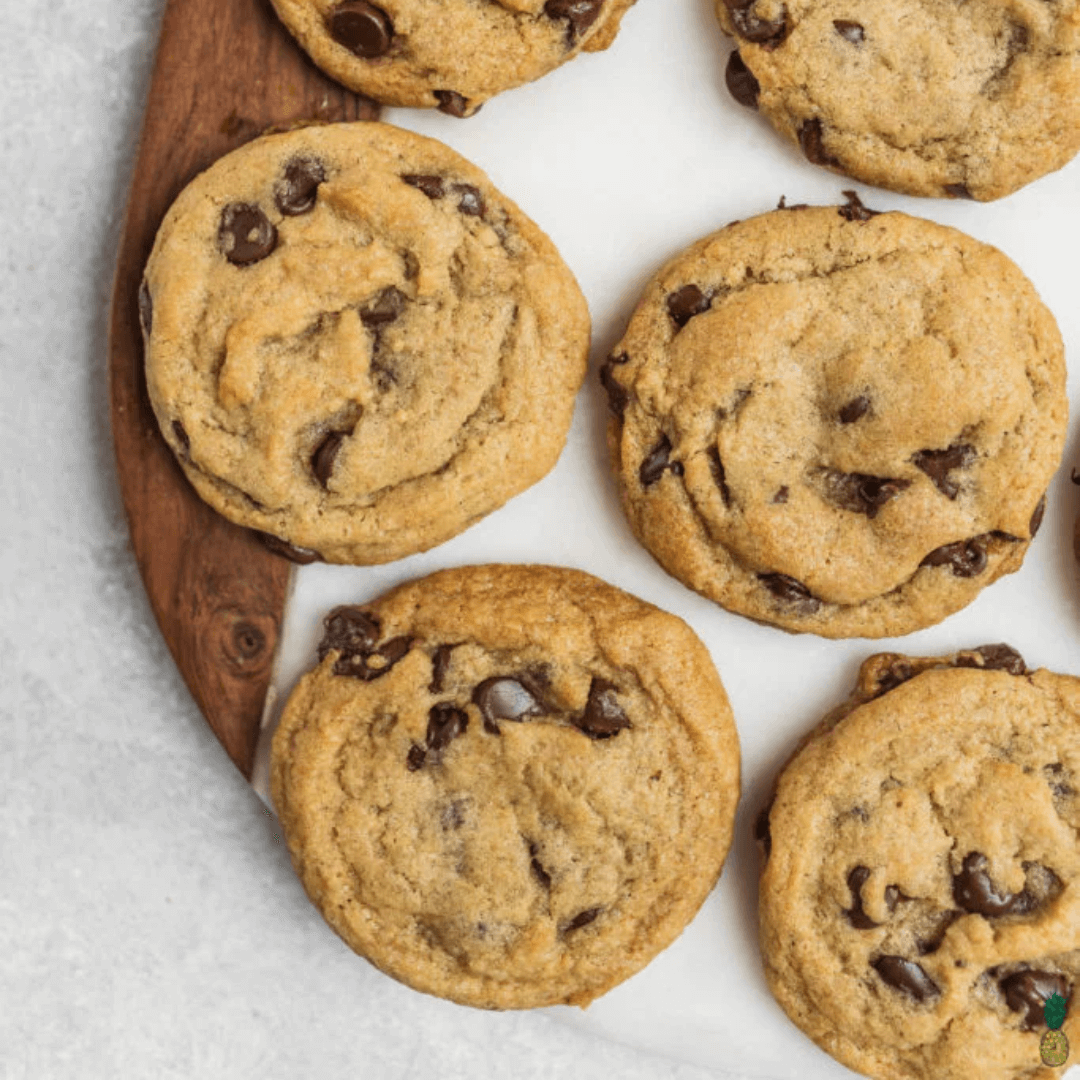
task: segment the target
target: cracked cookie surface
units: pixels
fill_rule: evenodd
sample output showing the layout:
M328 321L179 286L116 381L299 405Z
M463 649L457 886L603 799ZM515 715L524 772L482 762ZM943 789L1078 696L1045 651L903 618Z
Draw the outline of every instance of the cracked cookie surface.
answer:
M864 663L854 696L821 723L781 772L773 801L758 823L766 857L760 885L760 935L766 974L773 993L793 1021L826 1051L851 1068L881 1080L1049 1079L1053 1070L1038 1067L1043 1003L1054 992L1070 1003L1064 1031L1074 1041L1080 1029L1080 678L1027 669L1016 651L1000 644L937 659L878 655Z
M440 143L381 124L312 126L256 140L218 162L181 193L159 231L140 295L149 393L165 439L201 497L230 520L270 535L292 558L379 564L431 547L450 538L544 476L553 466L564 444L589 350L589 316L583 295L549 239L469 163Z
M725 31L737 40L727 68L728 87L739 103L756 107L813 162L882 187L922 196L996 199L1065 164L1080 150L1080 0L976 0L958 5L950 0L908 0L869 6L848 0L716 0L716 12Z
M669 573L731 610L791 630L837 637L899 635L932 624L971 601L984 586L1019 566L1043 515L1044 493L1061 455L1067 418L1063 346L1055 322L1018 268L999 252L952 229L897 213L873 214L854 199L846 207L783 209L722 229L671 261L649 284L624 336L600 371L610 404L609 443L626 513L636 534Z
M389 105L437 108L454 116L468 116L495 94L539 78L584 51L603 51L614 41L621 19L635 0L380 0L378 5L359 0L272 0L280 18L320 68L348 87Z
M320 663L293 691L273 741L271 787L297 871L311 899L346 943L381 969L416 989L484 1008L522 1008L566 1002L583 1005L635 972L677 937L716 883L729 845L739 788L739 749L730 707L707 651L684 622L579 571L529 566L488 566L448 570L400 587L372 604L338 609L327 618Z

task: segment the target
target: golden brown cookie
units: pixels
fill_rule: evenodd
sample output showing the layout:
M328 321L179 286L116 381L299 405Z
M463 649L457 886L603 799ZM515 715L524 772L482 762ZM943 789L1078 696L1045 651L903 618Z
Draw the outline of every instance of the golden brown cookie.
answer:
M760 886L760 941L770 988L791 1019L823 1048L847 1066L879 1080L1014 1080L1054 1076L1039 1063L1044 1003L1055 992L1069 1004L1064 1030L1075 1044L1080 1027L1080 678L1028 670L1015 650L998 644L937 659L881 654L864 663L854 696L820 725L782 771L773 801L758 823L766 859Z
M846 207L784 209L729 226L692 246L656 274L602 373L611 408L609 442L626 512L635 533L668 572L730 610L788 629L835 637L900 635L931 624L970 602L986 584L1018 568L1042 518L1044 493L1061 455L1067 419L1063 346L1055 322L1019 269L998 251L949 228L897 213L873 214L854 199Z
M730 841L739 788L739 744L727 699L708 652L684 622L579 571L534 566L485 566L448 570L400 587L372 604L338 609L327 618L318 667L299 681L273 740L272 792L297 870L313 902L344 941L383 971L417 989L474 1006L505 1009L590 1001L641 968L679 935L717 881Z
M543 76L581 52L604 50L614 41L621 19L635 0L379 0L378 6L365 0L271 0L283 22L320 68L347 86L384 104L434 108L455 116L470 116L490 97Z
M584 297L550 240L474 167L441 143L379 123L310 126L258 139L219 161L184 190L162 224L145 275L141 304L147 347L147 387L164 436L200 496L230 520L278 538L295 557L375 564L424 550L449 539L551 470L565 442L589 347L589 317Z

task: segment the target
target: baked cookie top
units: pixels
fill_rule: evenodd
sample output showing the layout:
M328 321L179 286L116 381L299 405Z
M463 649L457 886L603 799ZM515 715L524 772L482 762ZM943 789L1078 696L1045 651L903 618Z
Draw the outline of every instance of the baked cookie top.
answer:
M535 80L583 51L603 51L614 41L622 17L635 0L379 0L378 6L365 0L272 0L280 18L318 66L345 85L386 104L419 107L434 107L457 117L474 113L484 101L502 91Z
M1052 1076L1039 1066L1044 1002L1054 992L1069 1002L1068 1038L1080 1035L1080 678L1028 671L1017 652L999 644L943 658L873 657L864 664L854 697L820 726L784 770L758 833L767 855L760 886L760 942L770 988L791 1019L824 1049L850 1068L882 1080L1005 1080Z
M372 604L338 609L327 618L320 663L293 691L273 741L271 788L297 871L313 901L343 940L385 972L417 989L481 1008L514 1008L588 1002L638 970L679 935L717 880L730 842L740 782L737 734L721 682L704 647L684 622L579 571L532 566L484 566L448 570L403 586Z
M308 127L259 139L222 159L187 187L165 217L148 264L141 298L150 397L166 440L201 497L231 520L286 541L297 555L337 562L378 563L421 551L450 538L550 471L565 442L589 347L588 307L571 273L548 238L475 167L437 141L374 122Z
M969 602L987 583L1018 568L1042 517L1044 493L1062 452L1067 416L1063 346L1055 322L1018 268L998 251L951 229L898 213L872 214L853 198L845 207L785 209L731 225L690 247L656 274L601 374L611 405L609 442L626 512L634 531L669 573L733 611L786 628L832 637L897 635L930 625Z
M739 48L728 61L728 86L741 103L759 107L776 129L800 146L808 160L873 184L916 195L994 200L1067 163L1080 150L1080 0L895 0L887 4L865 5L852 0L715 0L723 30L735 37Z

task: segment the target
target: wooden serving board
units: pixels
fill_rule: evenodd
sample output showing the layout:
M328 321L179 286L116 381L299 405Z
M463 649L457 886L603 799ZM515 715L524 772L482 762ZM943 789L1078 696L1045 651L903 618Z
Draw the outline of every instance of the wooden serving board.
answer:
M274 15L268 0L167 0L118 256L108 341L111 414L120 484L135 556L155 615L173 657L202 712L234 763L250 780L263 709L284 612L291 564L262 545L250 531L234 526L203 504L188 483L159 433L146 390L137 297L143 269L165 211L187 183L219 157L266 130L306 120L339 121L377 118L378 106L330 81L312 65Z

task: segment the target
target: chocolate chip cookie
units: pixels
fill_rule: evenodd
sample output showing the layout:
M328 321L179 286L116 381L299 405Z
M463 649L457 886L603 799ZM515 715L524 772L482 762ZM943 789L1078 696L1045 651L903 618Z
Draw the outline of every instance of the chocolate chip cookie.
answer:
M770 988L791 1019L826 1051L856 1071L884 1080L968 1080L972 1075L1000 1080L1053 1075L1039 1066L1044 1002L1055 992L1069 1003L1065 1032L1072 1039L1080 1033L1080 678L1028 670L1016 650L997 644L938 659L881 654L864 663L853 698L824 721L782 771L772 805L759 820L758 834L767 855L760 887L760 941Z
M490 97L543 76L583 51L603 51L614 41L622 17L635 0L380 0L378 5L362 0L272 0L280 18L317 65L341 83L384 104L435 108L458 117L470 116Z
M677 937L715 884L729 846L739 784L739 744L724 689L703 645L682 621L579 571L530 566L483 566L449 570L403 586L372 604L337 609L326 620L319 663L295 688L273 741L271 788L296 868L313 902L344 941L384 971L419 990L484 1008L523 1008L564 1002L583 1005L635 972Z
M278 548L298 559L376 564L426 549L458 533L549 472L564 444L589 347L589 311L574 278L547 237L468 162L438 142L377 122L308 127L259 139L217 162L182 193L159 229L139 303L147 342L147 384L163 435L200 496L227 518L266 534Z
M869 6L847 0L715 0L722 28L738 42L726 69L728 87L738 102L760 109L778 131L798 145L809 161L882 187L922 196L996 199L1066 164L1080 150L1080 0L971 0L960 5L949 0L904 0Z
M636 534L670 574L731 610L791 630L833 637L900 635L931 624L968 603L985 585L1018 568L1043 516L1044 494L1061 455L1067 418L1062 341L1054 321L1018 268L999 252L954 230L898 213L874 214L852 197L843 208L788 208L732 225L694 245L663 268L649 285L624 337L601 370L610 405L609 441L626 512Z

